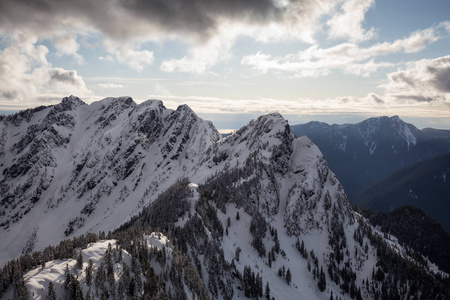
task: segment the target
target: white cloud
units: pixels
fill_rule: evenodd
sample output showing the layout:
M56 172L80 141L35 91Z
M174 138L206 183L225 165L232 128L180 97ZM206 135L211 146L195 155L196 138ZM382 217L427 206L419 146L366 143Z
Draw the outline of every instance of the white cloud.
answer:
M76 61L80 64L84 62L83 58L78 52L80 45L77 41L77 36L75 33L63 32L62 33L56 34L53 38L53 42L58 52L56 53L59 55L68 55L73 56Z
M189 50L189 54L180 59L165 60L160 67L161 70L167 72L172 72L179 71L177 72L198 73L196 74L204 73L219 62L223 61L230 58L229 50L233 45L237 35L235 31L229 30L221 29L221 33L215 37L202 44L194 46Z
M328 76L332 70L341 70L345 73L363 76L367 76L381 68L393 67L395 64L383 62L377 63L372 60L359 63L353 58L349 57L345 58L330 57L313 60L305 60L299 59L294 55L289 55L283 58L257 53L258 54L246 56L241 60L241 64L251 66L262 73L266 73L269 69L281 71L293 74L292 78L313 77Z
M99 83L101 84L96 84L100 87L110 89L122 88L125 86L121 84L111 83Z
M153 64L154 59L154 55L152 51L144 50L138 50L139 46L134 43L124 43L119 41L111 40L104 40L103 43L106 51L111 54L105 57L104 59L100 58L102 60L112 61L111 55L115 57L118 62L128 65L131 68L137 71L142 71L145 65L149 65Z
M358 42L370 39L374 36L374 29L366 30L362 28L362 24L365 18L365 13L374 5L375 1L373 0L347 0L342 5L340 11L332 16L332 18L327 21L327 25L330 27L328 33L329 37L335 39L346 39L352 42Z
M11 106L20 106L41 105L40 101L46 96L53 97L45 100L53 100L57 97L58 101L69 94L74 94L87 97L88 101L92 96L92 92L88 90L82 78L73 70L65 70L61 68L54 68L47 60L48 49L42 45L36 45L37 37L27 32L23 32L12 35L10 44L0 54L0 105Z
M375 44L369 47L363 48L353 43L344 43L325 49L315 45L297 53L287 55L283 57L274 57L270 55L263 54L259 52L255 54L246 56L241 60L241 64L248 65L262 73L266 73L269 69L292 73L294 77L313 77L326 76L333 70L341 70L345 73L358 75L367 76L381 68L393 67L395 64L384 62L375 62L374 57L383 56L394 53L408 53L417 52L423 49L427 45L436 41L440 38L439 31L441 26L438 26L414 32L408 37L397 40L391 43L387 42Z

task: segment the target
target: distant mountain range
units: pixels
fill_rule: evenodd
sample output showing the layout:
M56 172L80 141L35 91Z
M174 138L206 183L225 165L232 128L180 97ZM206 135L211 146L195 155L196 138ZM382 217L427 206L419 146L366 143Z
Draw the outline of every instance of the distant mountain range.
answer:
M406 123L397 116L389 117L384 116L365 120L357 124L329 125L325 123L315 122L291 126L292 132L297 136L307 136L321 149L331 168L345 188L350 201L356 201L355 194L365 189L385 178L400 169L442 154L450 153L450 130L439 130L430 128L419 130L414 125Z

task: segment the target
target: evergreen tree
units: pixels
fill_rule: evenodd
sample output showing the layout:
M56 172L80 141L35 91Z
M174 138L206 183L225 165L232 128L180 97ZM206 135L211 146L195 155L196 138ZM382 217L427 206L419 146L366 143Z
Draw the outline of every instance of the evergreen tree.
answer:
M268 265L271 269L272 265L272 258L271 251L269 251L268 254Z
M56 291L55 291L53 283L50 280L48 287L47 298L50 300L56 300L57 296L56 295Z
M76 267L78 270L82 270L83 264L83 257L80 249L79 254L77 257L76 263Z
M66 266L64 274L65 277L64 286L65 289L68 289L70 284L70 272L68 266L68 264L66 264Z
M118 262L122 262L123 256L123 252L122 247L119 247L119 249Z
M28 300L30 297L26 284L22 274L21 274L15 283L14 287L15 287L14 291L15 299L24 300Z
M324 271L323 273L323 269L321 266L319 277L318 275L319 279L318 285L319 289L319 290L323 292L325 290L326 286L326 279Z
M241 249L240 247L237 247L235 253L235 257L236 261L240 262L239 261L239 260Z
M266 283L265 292L265 296L267 300L268 300L272 299L270 297L270 291L269 282Z
M84 300L82 290L80 284L78 280L74 278L75 290L75 298L73 299L78 300Z
M286 276L286 282L290 285L292 277L291 279L291 272L289 268L288 268L286 272L285 278Z
M91 286L92 282L92 278L93 270L94 270L93 263L92 259L89 259L88 264L88 265L85 269L85 276L86 282L88 286Z

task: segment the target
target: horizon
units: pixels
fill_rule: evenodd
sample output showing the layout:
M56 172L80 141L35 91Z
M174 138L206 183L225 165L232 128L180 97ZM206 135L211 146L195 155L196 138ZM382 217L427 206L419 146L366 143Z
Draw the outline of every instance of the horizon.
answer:
M332 124L354 123L371 117L396 115L420 128L428 127L450 129L450 19L450 3L445 0L426 1L340 0L309 2L304 0L218 1L128 1L93 2L88 0L72 1L47 0L43 2L4 0L0 5L0 111L5 113L38 106L56 104L67 94L75 94L88 103L110 96L132 95L137 103L150 98L161 99L169 109L187 103L198 115L205 116L220 128L236 127L249 117L277 111L287 118L291 124L316 120Z
M450 123L447 128L443 122L442 127L438 127L428 126L431 124L436 124L436 119L418 118L403 118L402 116L394 115L388 115L370 116L366 117L362 116L340 115L339 116L333 115L304 115L306 116L284 114L280 113L282 117L286 119L290 125L297 125L315 121L325 123L329 125L334 125L355 124L370 118L385 117L389 117L397 116L405 122L413 125L417 128L421 130L426 128L430 128L444 130L450 130ZM202 113L197 113L194 109L193 111L201 118L212 122L214 126L221 135L235 131L248 124L252 120L266 114L273 113L269 112L260 114L227 114L228 118L220 118L214 114ZM13 111L6 111L0 110L0 115L10 115L20 112L19 110ZM139 104L146 101L160 99L150 99L138 102L130 96L119 96L122 97L131 97L135 103ZM169 109L176 110L179 105L187 105L190 107L188 103L181 103L175 107L165 107ZM101 101L110 98L119 98L117 97L107 97L93 102ZM36 107L23 108L26 109L32 109ZM163 104L165 106L164 101L160 100ZM89 105L94 102L90 103L84 102ZM54 105L59 103L49 105Z

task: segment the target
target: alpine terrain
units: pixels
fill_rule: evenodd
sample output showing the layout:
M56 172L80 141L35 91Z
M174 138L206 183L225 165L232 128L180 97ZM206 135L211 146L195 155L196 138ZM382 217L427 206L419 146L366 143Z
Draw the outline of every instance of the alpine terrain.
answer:
M0 292L3 298L66 299L234 299L239 298L262 299L450 299L450 279L438 261L428 257L370 222L352 209L343 188L317 146L306 135L296 138L285 119L277 113L261 116L222 140L211 122L200 119L186 104L170 111L157 99L137 104L129 97L109 98L88 105L78 98L71 96L54 106L35 108L2 118L0 122L1 259Z

